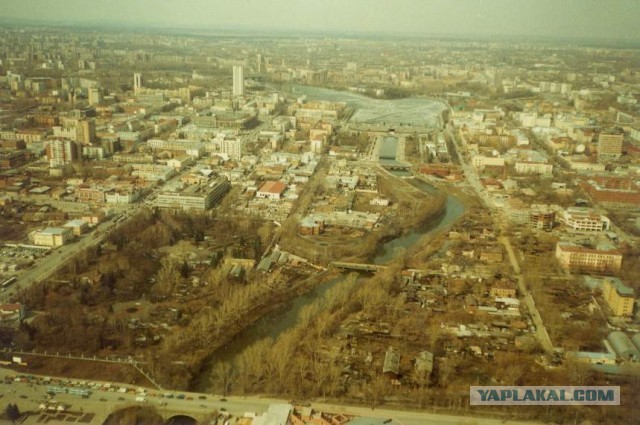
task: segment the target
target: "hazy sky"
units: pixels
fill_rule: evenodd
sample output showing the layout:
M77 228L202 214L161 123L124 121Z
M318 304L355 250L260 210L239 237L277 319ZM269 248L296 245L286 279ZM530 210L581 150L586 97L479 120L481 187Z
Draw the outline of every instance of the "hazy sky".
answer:
M471 36L476 35L519 35L603 38L634 40L640 41L640 0L229 0L1 0L0 17L22 18L43 20L92 23L97 22L147 26L207 26L213 29L303 30L320 31L409 33L431 35Z

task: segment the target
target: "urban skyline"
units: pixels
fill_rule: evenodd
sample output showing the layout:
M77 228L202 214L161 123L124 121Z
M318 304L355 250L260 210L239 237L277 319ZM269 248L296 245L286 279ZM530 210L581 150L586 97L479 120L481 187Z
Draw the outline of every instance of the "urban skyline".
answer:
M450 2L441 0L422 1L404 0L391 3L383 0L339 2L332 0L315 3L299 0L274 0L267 2L245 0L240 2L191 0L174 4L144 0L129 2L118 0L106 3L96 2L94 7L79 9L73 0L59 0L54 3L59 7L48 9L46 16L32 13L52 4L41 0L10 1L0 13L0 21L37 24L74 25L89 27L107 27L120 26L136 28L195 29L217 31L254 31L278 34L290 32L305 33L380 34L395 35L463 37L518 37L640 41L640 29L635 24L640 17L640 7L632 0L609 1L604 9L602 2L571 0L560 3L546 0L531 2L492 0Z

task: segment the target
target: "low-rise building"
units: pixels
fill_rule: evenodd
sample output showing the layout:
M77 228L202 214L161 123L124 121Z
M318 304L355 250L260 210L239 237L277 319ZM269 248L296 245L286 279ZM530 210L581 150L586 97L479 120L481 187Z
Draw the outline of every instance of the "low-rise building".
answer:
M553 165L545 162L523 161L517 161L515 164L515 171L520 174L543 174L548 175L552 174L553 170Z
M503 262L503 254L502 250L500 246L484 246L479 251L479 260L484 262L491 263Z
M616 364L616 354L608 352L587 352L577 351L567 353L567 357L579 362L591 364L614 365Z
M0 304L0 323L6 324L12 322L20 322L25 316L25 312L23 304L19 303L12 303L8 304Z
M141 193L139 190L131 189L133 190L112 190L105 193L105 202L112 204L131 204L136 202L140 199Z
M589 248L565 242L558 242L556 248L555 255L563 269L571 271L582 271L605 272L614 273L619 271L622 263L622 253L613 247Z
M316 235L320 234L324 228L324 222L311 216L305 218L300 222L299 229L300 234L307 236Z
M89 187L79 187L76 192L77 198L79 202L88 203L104 203L106 198L105 197L105 191L101 189L97 188Z
M492 297L509 298L515 298L516 294L516 288L514 282L503 280L501 280L496 282L491 286L490 290L490 294Z
M169 166L162 165L148 164L132 164L132 171L131 175L135 177L141 178L148 181L167 181L176 174L175 169Z
M74 235L78 236L87 231L88 227L88 223L85 220L81 219L76 219L78 220L73 220L66 223L63 227L71 229Z
M32 234L34 244L37 245L54 247L61 246L67 243L73 239L73 232L71 228L59 227L55 228L53 227L49 227L41 231L37 231Z
M279 181L266 181L260 188L256 193L256 198L263 198L275 200L280 199L287 187L286 183Z
M472 164L476 169L481 171L488 166L492 166L501 167L505 165L505 157L489 156L477 155L472 158Z
M385 198L377 197L370 201L370 205L375 206L388 206L389 204L389 200Z

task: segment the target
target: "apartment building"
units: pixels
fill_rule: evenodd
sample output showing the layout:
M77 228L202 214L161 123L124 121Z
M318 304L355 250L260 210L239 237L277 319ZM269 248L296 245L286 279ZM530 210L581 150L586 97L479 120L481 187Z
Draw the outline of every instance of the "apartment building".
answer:
M603 296L607 304L615 316L631 316L633 313L635 298L635 293L633 289L625 285L620 279L611 277L604 280L602 290L603 288Z
M51 167L63 166L79 159L81 154L81 150L75 141L57 139L49 141L49 142L46 148L46 154Z
M640 184L631 178L623 177L599 176L594 176L588 180L580 183L581 188L587 192L591 196L594 201L608 205L620 207L633 207L640 204Z
M609 130L601 132L598 138L597 152L599 159L614 159L620 156L622 153L624 135L622 130Z
M545 162L521 161L517 161L515 164L515 171L519 174L543 174L548 175L552 174L553 170L553 165Z
M500 167L505 165L505 157L498 157L477 155L472 158L472 165L478 170L482 171L485 167L490 166L500 166Z
M221 177L207 184L186 186L182 191L176 192L165 192L158 195L156 199L156 206L166 208L203 211L212 207L215 203L219 202L230 189L231 186L227 178Z
M610 226L610 219L602 214L599 214L588 208L571 207L563 212L561 220L565 227L573 231L586 232L600 232L609 230Z
M571 271L581 271L604 272L614 273L620 270L622 262L622 253L613 247L593 248L588 248L570 243L564 242L557 242L555 255L563 269Z

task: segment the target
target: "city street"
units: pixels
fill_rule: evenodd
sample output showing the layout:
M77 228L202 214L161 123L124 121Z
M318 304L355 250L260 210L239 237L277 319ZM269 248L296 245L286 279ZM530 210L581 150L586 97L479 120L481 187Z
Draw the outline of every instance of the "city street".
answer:
M120 225L132 216L137 209L133 208L121 214L116 214L110 219L103 222L98 225L89 233L82 235L73 242L53 250L46 256L40 259L36 262L35 266L19 275L16 282L10 287L0 294L0 302L8 302L11 297L20 289L24 289L36 282L42 281L52 275L56 270L85 249L101 242L110 229ZM118 223L115 221L122 217L126 218Z
M510 262L516 276L518 290L531 316L536 328L535 334L542 347L549 353L553 353L553 345L541 317L538 309L525 283L519 264L508 237L500 235L499 240L505 248L509 257ZM471 165L467 162L457 143L458 140L448 128L447 133L455 142L451 144L456 147L458 156L467 181L473 189L476 194L483 200L485 205L491 210L495 217L499 216L501 212L491 201L487 193L483 188L478 175ZM504 220L498 220L501 234L506 234Z
M67 406L67 410L89 412L96 414L90 424L100 425L112 411L131 405L143 405L154 406L165 419L178 414L192 415L197 418L216 411L225 411L236 417L242 416L247 412L259 414L265 412L270 404L289 402L287 400L264 398L259 396L241 397L232 396L224 397L217 395L172 391L146 391L145 396L141 396L139 392L120 393L114 388L125 384L110 383L110 389L105 388L102 382L96 384L103 388L95 391L87 398L70 394L56 394L52 399L47 399L47 385L13 381L9 384L5 383L5 378L17 376L16 372L0 368L0 394L4 394L2 403L16 403L21 411L37 412L41 403L62 403ZM311 403L314 409L328 412L379 418L392 418L398 423L405 425L439 424L437 425L463 425L534 424L538 423L489 418L483 418L431 413L423 411L407 411L321 403ZM35 424L37 416L35 415L24 421L24 425ZM145 398L145 402L137 401L141 397ZM128 387L135 391L136 387Z

